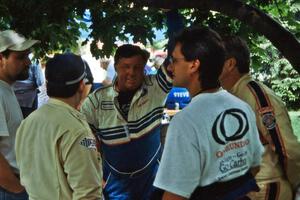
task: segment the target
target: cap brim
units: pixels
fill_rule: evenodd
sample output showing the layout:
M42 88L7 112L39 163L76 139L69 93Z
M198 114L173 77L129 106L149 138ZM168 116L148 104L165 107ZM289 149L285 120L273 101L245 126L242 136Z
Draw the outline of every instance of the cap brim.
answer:
M12 46L8 48L9 50L16 51L24 51L30 48L34 45L40 42L39 40L27 40L23 42L23 43Z

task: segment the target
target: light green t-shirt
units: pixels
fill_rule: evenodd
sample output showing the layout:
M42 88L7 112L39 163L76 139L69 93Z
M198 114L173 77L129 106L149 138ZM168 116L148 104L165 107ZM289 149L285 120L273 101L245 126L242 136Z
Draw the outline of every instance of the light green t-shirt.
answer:
M101 185L102 176L101 161L100 155L96 148L96 141L83 115L73 108L63 102L56 99L50 99L49 102L34 112L27 118L22 123L17 133L16 142L16 151L17 161L20 171L21 184L25 186L31 200L37 200L54 200L64 200L68 199L72 200L83 199L100 199L102 194Z

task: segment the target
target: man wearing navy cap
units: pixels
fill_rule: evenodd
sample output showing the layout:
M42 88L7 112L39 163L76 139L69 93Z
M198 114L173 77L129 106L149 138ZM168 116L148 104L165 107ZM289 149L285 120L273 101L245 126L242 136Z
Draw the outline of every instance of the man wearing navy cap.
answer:
M19 170L16 164L16 161L14 148L16 131L23 118L22 113L12 87L12 84L17 80L23 80L27 79L29 75L28 72L31 62L28 56L30 52L31 47L39 41L35 40L30 40L12 30L8 30L0 32L0 197L4 196L9 200L18 198L19 199L29 199L26 192L20 183L18 176L19 176Z
M102 176L101 161L100 155L96 148L96 141L83 114L76 109L80 103L84 92L86 72L84 63L80 56L68 53L55 56L47 62L45 71L46 81L47 93L50 98L47 104L35 111L24 120L18 130L16 140L16 156L18 165L20 168L20 176L22 185L24 185L28 193L30 199L41 199L45 200L62 199L73 199L71 200L84 199L91 200L100 199L102 194L101 185Z

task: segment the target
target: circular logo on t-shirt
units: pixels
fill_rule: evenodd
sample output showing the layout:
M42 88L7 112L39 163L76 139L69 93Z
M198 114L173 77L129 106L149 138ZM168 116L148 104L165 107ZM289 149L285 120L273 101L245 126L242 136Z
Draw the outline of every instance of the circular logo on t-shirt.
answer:
M241 139L247 132L249 130L249 126L247 117L244 111L241 110L236 108L232 108L232 109L225 110L225 111L219 114L214 122L212 129L212 135L215 141L220 144L225 145L227 142ZM230 130L228 130L229 125L230 126ZM227 123L230 122L230 124Z

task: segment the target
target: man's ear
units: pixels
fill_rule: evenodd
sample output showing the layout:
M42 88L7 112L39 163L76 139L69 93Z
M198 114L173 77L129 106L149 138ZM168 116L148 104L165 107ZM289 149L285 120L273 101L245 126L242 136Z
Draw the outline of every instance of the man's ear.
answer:
M236 66L236 59L233 57L229 57L231 58L226 59L224 63L224 67L226 71L230 72L234 70Z
M81 92L83 92L85 87L85 85L84 80L81 80L80 83L78 91Z
M201 63L199 59L195 59L197 60L192 61L192 64L190 68L191 72L195 73L196 71L198 73L200 66Z
M0 66L4 65L3 64L3 59L5 58L3 54L1 52L0 54Z

